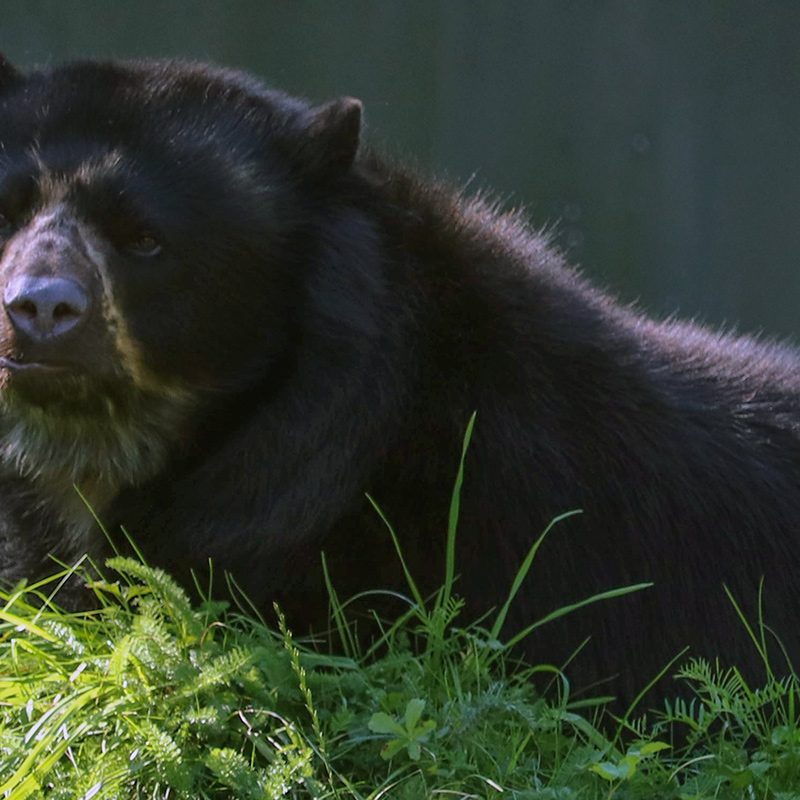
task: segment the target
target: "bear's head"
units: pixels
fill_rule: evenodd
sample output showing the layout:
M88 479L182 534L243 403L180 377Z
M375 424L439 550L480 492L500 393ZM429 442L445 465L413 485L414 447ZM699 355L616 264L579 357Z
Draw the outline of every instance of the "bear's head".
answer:
M118 63L79 62L23 75L0 56L0 461L26 474L59 471L76 480L95 470L114 475L117 483L138 482L153 473L197 406L222 393L242 391L257 382L268 384L291 355L291 337L303 303L302 280L318 244L308 233L336 186L346 181L359 145L360 103L347 97L317 108L268 89L238 72L176 62Z

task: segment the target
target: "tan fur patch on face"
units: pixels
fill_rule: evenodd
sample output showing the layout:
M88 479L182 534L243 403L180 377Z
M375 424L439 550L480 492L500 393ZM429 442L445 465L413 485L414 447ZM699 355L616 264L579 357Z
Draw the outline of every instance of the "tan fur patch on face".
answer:
M121 153L115 149L102 156L98 157L93 157L84 161L74 172L74 178L87 184L98 177L106 177L114 173L121 165L123 161Z
M53 174L42 160L39 151L38 142L30 147L29 153L38 170L36 181L39 197L39 207L43 209L54 207L61 204L66 194L66 183Z
M152 388L153 378L145 366L144 359L139 345L131 334L126 320L115 298L114 288L102 242L91 227L83 223L78 223L80 235L90 261L102 288L102 313L107 326L113 337L115 348L120 358L120 362L137 387L144 389Z
M121 366L130 377L137 389L167 397L188 398L191 394L176 381L170 381L156 375L147 367L146 360L140 345L132 334L124 314L116 300L113 280L109 270L103 241L89 225L79 221L77 224L80 237L86 249L87 255L102 289L102 313L108 329L112 336L115 349L119 357Z

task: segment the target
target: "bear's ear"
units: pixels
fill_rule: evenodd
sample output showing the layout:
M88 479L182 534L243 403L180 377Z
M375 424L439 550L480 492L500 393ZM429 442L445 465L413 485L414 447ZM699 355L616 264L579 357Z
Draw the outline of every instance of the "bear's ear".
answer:
M22 78L21 74L8 60L1 52L0 55L0 91L7 88Z
M306 120L306 125L302 141L296 152L296 157L301 170L304 174L318 178L331 177L345 172L353 165L359 146L361 126L362 105L360 101L351 97L343 97L311 109Z

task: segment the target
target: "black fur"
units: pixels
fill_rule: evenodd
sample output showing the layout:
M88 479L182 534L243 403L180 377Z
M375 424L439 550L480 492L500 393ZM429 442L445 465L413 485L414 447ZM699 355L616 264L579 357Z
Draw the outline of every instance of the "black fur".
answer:
M82 445L58 468L38 470L7 453L0 487L1 575L47 572L46 552L72 558L78 545L100 552L98 532L86 527L62 489L74 479L95 488L97 509L110 527L125 524L152 560L184 576L213 558L218 573L228 568L260 608L280 600L298 628L325 617L318 551L326 550L339 594L403 584L389 537L364 496L371 493L398 531L412 571L428 591L440 582L448 503L465 426L474 409L478 419L467 461L458 544L459 589L473 615L501 602L525 553L553 516L575 508L584 512L553 530L515 605L508 630L518 629L560 606L620 585L653 580L655 588L589 608L543 629L527 645L531 659L559 663L591 635L569 672L581 684L616 675L609 688L627 699L680 648L734 662L757 675L761 662L723 592L724 582L751 615L764 576L766 618L795 658L800 651L800 359L793 349L676 322L656 323L591 287L522 219L428 182L358 147L360 103L347 99L314 109L236 72L179 63L77 64L21 77L0 61L0 209L7 220L0 289L20 275L65 275L95 299L86 320L58 344L30 342L7 319L0 323L0 356L7 360L0 434L24 419L21 447L45 424L43 450L68 419ZM137 437L128 473L102 452L119 454L108 437L123 428ZM69 375L39 378L19 368L26 361L67 363ZM110 287L99 284L98 258ZM36 222L51 212L50 228Z

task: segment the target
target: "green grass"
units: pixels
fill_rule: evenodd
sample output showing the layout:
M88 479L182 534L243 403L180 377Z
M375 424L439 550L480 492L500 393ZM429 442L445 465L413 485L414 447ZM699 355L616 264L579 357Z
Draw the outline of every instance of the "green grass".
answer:
M673 702L668 712L623 724L597 724L598 708L571 706L565 682L549 669L517 665L489 627L458 626L460 601L445 591L385 629L379 646L361 653L351 637L349 656L336 656L294 640L279 614L276 632L255 619L211 604L194 608L168 575L130 559L114 558L108 564L109 580L94 584L103 605L91 613L65 614L43 600L42 586L6 594L0 616L0 797L7 798L411 798L800 798L800 735L795 716L797 680L770 678L765 686L754 690L736 673L695 660L681 670L696 695L692 703ZM685 746L669 747L674 724L689 735ZM555 677L561 689L545 699L536 691Z
M425 599L407 570L408 609L398 620L380 623L378 639L364 650L332 585L331 643L296 641L278 608L273 626L211 600L195 607L170 576L137 560L117 557L106 563L104 579L92 582L100 607L75 615L58 610L52 595L69 570L47 582L0 594L0 798L126 798L339 798L343 800L491 798L497 800L609 800L613 798L740 798L748 800L800 800L800 730L796 715L798 679L775 677L766 658L763 623L747 629L765 659L765 685L751 688L737 671L695 660L678 669L693 701L673 701L657 712L615 720L590 701L572 702L566 678L555 667L518 664L509 648L522 634L500 641L507 611L547 532L534 543L496 616L475 625L462 618L454 572L460 488L464 465L463 453L447 531L447 563L440 592ZM643 587L620 588L557 611L535 624L558 625L558 617ZM387 520L387 530L403 559L398 539Z

